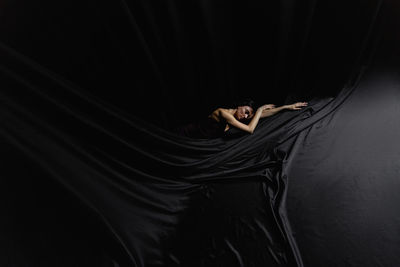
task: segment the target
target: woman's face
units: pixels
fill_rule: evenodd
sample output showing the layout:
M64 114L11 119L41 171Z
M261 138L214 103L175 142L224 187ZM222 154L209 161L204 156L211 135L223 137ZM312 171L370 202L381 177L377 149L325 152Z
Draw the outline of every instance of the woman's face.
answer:
M254 114L253 111L253 109L249 106L239 106L236 111L234 115L238 120L246 120L252 118Z

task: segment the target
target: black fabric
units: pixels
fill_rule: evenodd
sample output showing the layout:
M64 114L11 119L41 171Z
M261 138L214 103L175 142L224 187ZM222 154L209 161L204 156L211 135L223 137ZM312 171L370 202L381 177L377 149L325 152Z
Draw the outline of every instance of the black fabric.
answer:
M394 1L280 1L265 3L241 3L206 1L182 2L132 1L36 2L20 1L4 2L1 10L0 77L1 211L0 266L188 266L399 266L399 238L398 191L400 90L398 18L399 4ZM267 103L301 100L309 103L308 107L295 111L286 110L262 120L251 135L233 129L230 135L209 139L196 139L178 135L170 130L178 123L195 121L223 102L245 94Z
M226 122L222 121L219 122L214 119L210 117L206 117L195 122L179 126L172 131L179 135L191 138L204 139L211 139L221 137L225 134Z

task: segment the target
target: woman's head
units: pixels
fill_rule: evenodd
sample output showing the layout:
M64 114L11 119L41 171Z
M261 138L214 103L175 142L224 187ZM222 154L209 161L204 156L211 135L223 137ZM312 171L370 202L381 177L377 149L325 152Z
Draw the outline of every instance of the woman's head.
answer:
M256 111L256 105L254 101L250 99L245 99L236 103L236 111L234 114L235 118L239 120L244 121L251 119Z

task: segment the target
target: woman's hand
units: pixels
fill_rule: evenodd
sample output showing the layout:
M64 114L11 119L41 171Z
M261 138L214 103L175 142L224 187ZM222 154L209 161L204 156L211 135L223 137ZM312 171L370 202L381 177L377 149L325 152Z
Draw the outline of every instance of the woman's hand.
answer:
M286 105L286 109L293 110L299 110L303 107L307 106L309 104L306 102L298 102L290 105Z
M267 110L275 108L275 105L273 104L267 104L262 106L261 106L258 108L262 110L261 111Z

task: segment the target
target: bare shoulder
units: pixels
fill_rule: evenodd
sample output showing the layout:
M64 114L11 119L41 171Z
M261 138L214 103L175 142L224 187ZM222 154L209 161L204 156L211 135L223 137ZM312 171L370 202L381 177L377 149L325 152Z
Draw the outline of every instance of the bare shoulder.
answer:
M223 117L224 115L228 113L226 109L222 108L219 108L217 109L212 113L219 117Z
M230 121L235 120L234 116L227 110L222 108L219 111L219 117L229 122Z
M221 119L225 120L228 114L229 116L229 113L223 108L218 108L214 110L209 116L210 117L216 120L216 121L220 121Z
M215 117L220 117L221 115L224 111L224 109L222 108L218 108L214 110L210 115L210 116Z

